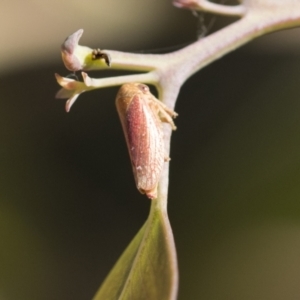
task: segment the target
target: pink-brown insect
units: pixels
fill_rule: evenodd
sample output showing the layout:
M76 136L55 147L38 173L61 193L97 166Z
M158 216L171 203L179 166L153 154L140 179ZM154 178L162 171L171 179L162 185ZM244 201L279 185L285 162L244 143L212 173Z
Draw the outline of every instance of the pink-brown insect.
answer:
M116 105L126 139L135 179L138 190L143 194L147 194L148 198L153 199L157 197L157 188L164 162L169 160L166 156L164 145L162 126L162 122L168 122L174 131L176 128L172 119L178 115L171 110L160 101L153 96L146 85L139 83L128 83L121 86L116 98Z

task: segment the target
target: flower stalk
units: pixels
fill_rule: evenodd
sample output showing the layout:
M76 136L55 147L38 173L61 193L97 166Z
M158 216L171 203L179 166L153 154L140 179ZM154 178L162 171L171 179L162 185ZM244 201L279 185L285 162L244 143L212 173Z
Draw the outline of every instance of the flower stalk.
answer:
M83 82L73 80L56 75L57 81L63 87L57 94L57 98L67 98L66 110L68 111L81 93L95 89L119 85L130 82L138 82L152 84L157 88L160 100L164 102L170 109L174 109L179 90L185 81L196 72L210 63L255 38L270 32L300 25L300 0L290 0L281 1L273 0L246 0L237 6L230 6L215 4L205 0L174 0L173 4L178 7L229 15L241 16L240 20L220 30L177 51L165 54L138 54L109 50L103 50L111 59L110 68L146 72L141 74L128 75L96 79L91 78L83 72ZM67 69L74 71L80 70L84 71L105 69L109 67L103 57L97 60L92 59L93 48L77 45L84 30L78 30L66 40L62 47L62 56ZM168 179L168 163L166 163L159 187L159 206L166 211L167 201ZM168 155L171 135L171 129L164 125L165 148Z

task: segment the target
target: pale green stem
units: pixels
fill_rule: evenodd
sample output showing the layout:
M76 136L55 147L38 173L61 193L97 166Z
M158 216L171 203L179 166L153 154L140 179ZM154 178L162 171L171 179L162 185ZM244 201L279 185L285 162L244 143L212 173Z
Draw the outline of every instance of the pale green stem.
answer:
M166 105L172 109L174 108L179 90L181 86L191 75L210 63L236 48L265 33L276 30L278 28L290 27L300 23L300 8L294 12L292 10L286 11L277 11L277 15L274 15L274 11L268 11L263 14L256 12L250 13L242 19L223 29L178 51L165 55L166 61L160 69L159 84L163 93L160 98ZM169 163L166 163L161 179L158 193L160 201L159 205L165 210L167 205L168 177L168 169ZM165 144L166 152L169 153L171 136L171 130L168 126L164 128L165 138Z
M117 86L121 85L125 83L134 82L142 82L150 84L157 85L157 81L158 81L157 75L155 71L152 72L137 74L120 76L103 78L98 79L94 78L87 77L85 81L86 87L87 85L88 90L98 89L99 88Z
M243 4L247 12L243 18L236 22L180 50L167 54L156 55L152 54L135 54L109 50L105 50L111 55L112 61L111 69L120 69L144 71L151 71L147 73L98 79L88 78L86 90L114 86L133 81L148 83L155 85L158 89L160 98L169 108L174 109L178 93L183 83L193 74L210 63L253 39L269 32L300 25L300 1L294 0L289 0L282 2L278 0L245 0ZM160 183L159 188L159 205L162 210L166 211L167 201L168 177L168 163L166 163ZM170 126L164 126L166 153L169 154L171 131Z

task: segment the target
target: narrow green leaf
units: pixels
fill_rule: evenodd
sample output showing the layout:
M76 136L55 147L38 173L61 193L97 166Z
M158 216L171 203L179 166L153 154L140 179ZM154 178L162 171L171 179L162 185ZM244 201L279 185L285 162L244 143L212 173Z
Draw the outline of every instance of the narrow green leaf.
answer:
M151 209L148 219L121 256L93 299L94 300L151 300L171 300L176 299L177 293L178 275L175 246L172 233L167 214L162 212L153 203Z

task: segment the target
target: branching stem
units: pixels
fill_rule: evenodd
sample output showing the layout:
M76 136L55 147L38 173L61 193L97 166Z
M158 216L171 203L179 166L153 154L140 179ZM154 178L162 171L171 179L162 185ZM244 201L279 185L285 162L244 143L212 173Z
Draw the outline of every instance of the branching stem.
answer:
M71 97L70 107L80 93L98 88L114 86L129 82L141 82L155 85L159 93L159 97L170 109L174 109L175 103L181 87L190 76L208 64L255 38L270 32L300 25L300 0L246 0L239 6L229 6L214 4L206 0L174 0L174 4L179 7L199 10L221 14L243 16L240 20L203 39L197 41L180 50L166 54L136 54L110 50L102 50L111 56L111 69L122 69L147 72L145 73L98 79L93 79L83 72L84 83L58 77L59 82L63 88L58 94L61 99L67 95ZM168 163L166 163L159 186L158 199L155 203L161 210L166 211L167 205L168 183ZM171 129L168 125L164 127L166 152L169 153L170 147ZM102 69L107 67L97 62L85 65L84 70ZM76 37L81 36L82 32L78 31ZM67 53L70 57L73 54Z

